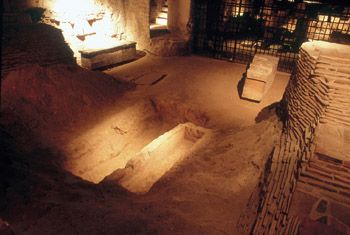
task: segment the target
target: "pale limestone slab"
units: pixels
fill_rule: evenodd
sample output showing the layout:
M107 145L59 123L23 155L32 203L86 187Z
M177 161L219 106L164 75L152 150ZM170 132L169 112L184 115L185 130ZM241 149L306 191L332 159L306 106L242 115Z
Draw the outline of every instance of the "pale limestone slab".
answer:
M276 75L279 58L272 56L268 55L256 54L251 64L249 69L247 71L247 75L242 93L242 97L248 99L256 101L261 101L270 88Z
M82 67L89 69L95 69L116 64L132 60L136 57L136 43L128 41L119 41L112 45L105 48L99 49L89 49L80 51L81 55L81 59Z

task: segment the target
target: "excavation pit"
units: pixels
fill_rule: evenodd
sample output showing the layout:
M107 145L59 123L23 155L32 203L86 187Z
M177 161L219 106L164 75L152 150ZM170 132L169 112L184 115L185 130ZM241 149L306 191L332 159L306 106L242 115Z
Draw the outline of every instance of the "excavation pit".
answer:
M146 146L137 154L129 160L125 168L116 171L106 178L105 181L117 181L122 186L128 190L135 193L147 193L158 180L175 165L191 155L203 142L204 136L208 134L208 129L202 128L190 123L180 124L176 127L160 136L151 142Z
M208 120L205 114L190 107L172 100L153 99L139 102L109 116L102 121L72 140L63 148L66 156L65 169L74 174L86 180L94 183L98 183L117 169L122 169L126 166L130 159L143 149L146 145L154 140L159 136L175 127L180 123L191 122L199 126L205 126ZM190 131L186 131L186 139L193 138Z

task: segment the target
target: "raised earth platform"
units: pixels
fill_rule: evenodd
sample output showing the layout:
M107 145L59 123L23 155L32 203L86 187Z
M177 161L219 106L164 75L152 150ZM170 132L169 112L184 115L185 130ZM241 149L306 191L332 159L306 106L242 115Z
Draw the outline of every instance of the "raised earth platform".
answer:
M81 54L81 63L82 67L89 69L95 69L104 67L124 62L129 61L135 58L136 54L136 42L128 41L117 41L105 48L93 49L87 49L79 51Z
M243 90L242 94L242 98L245 98L251 100L260 102L271 86L276 75L279 59L280 58L268 55L256 54L247 72L247 76L245 81Z

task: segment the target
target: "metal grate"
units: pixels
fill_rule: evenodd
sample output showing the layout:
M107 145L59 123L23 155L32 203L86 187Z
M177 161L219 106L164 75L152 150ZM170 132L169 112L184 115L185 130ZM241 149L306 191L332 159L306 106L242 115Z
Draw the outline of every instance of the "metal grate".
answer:
M320 40L344 43L350 43L350 8L339 5L331 5L313 1L305 2L300 1L258 0L194 0L193 9L193 51L198 54L205 55L210 57L242 63L249 63L252 59L255 53L260 53L273 55L280 57L279 70L282 71L291 72L294 68L299 48L302 43L308 40Z

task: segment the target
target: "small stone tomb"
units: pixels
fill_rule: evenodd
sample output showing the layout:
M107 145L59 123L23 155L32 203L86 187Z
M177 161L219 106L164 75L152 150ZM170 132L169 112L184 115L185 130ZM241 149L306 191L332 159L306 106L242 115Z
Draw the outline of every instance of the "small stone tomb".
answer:
M108 47L96 49L87 49L79 51L81 54L81 61L82 67L89 69L95 69L112 65L132 60L136 57L136 42L126 41L117 41L114 43L109 45Z
M279 60L280 58L268 55L256 54L247 72L247 76L245 81L242 94L242 98L260 102L268 91L272 84L276 74Z

